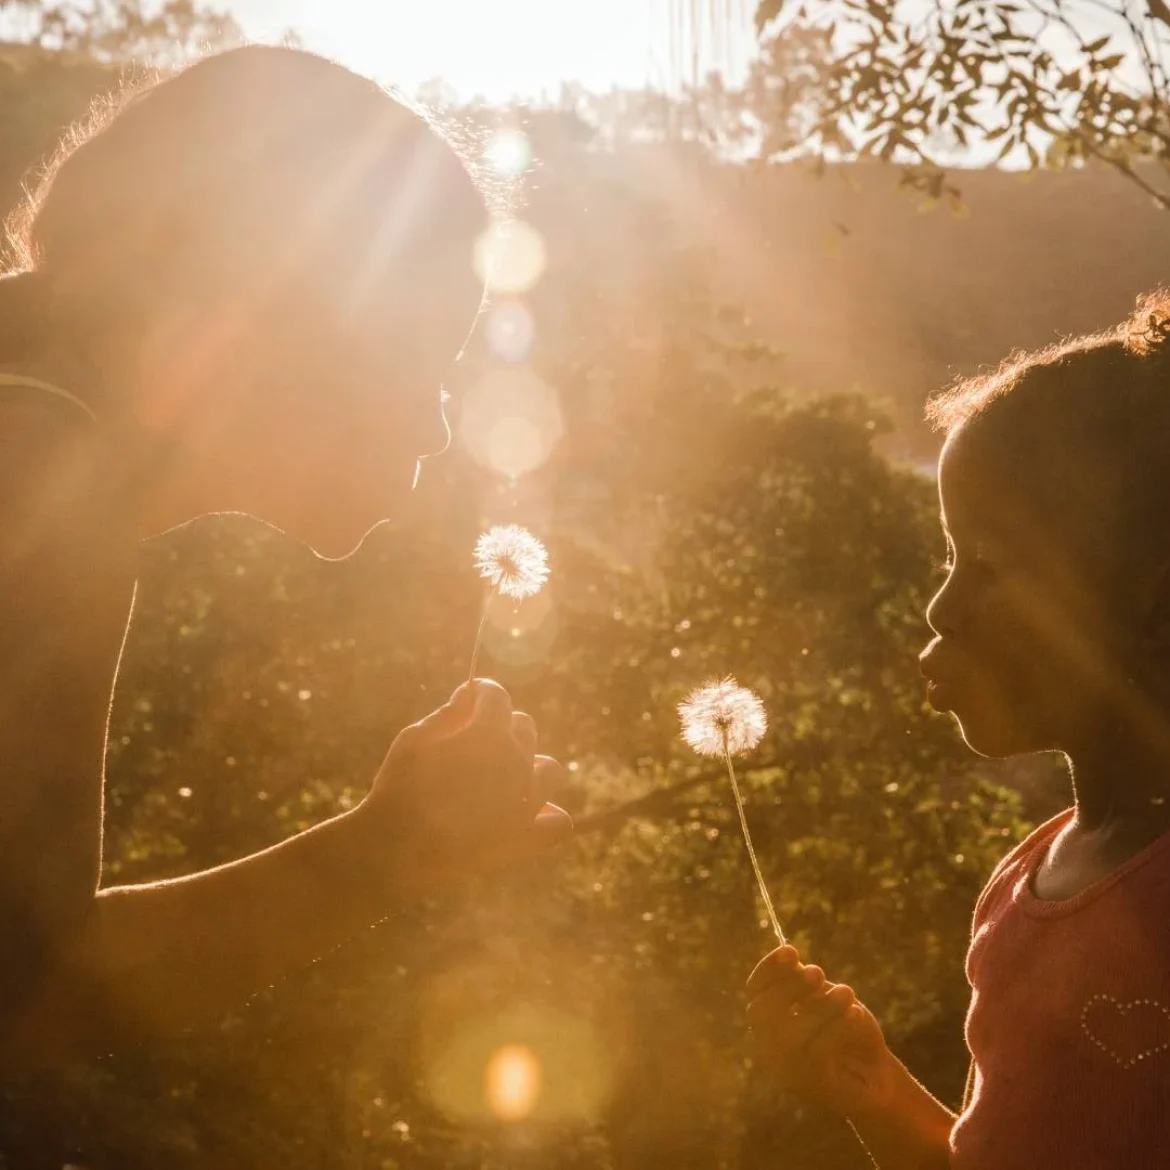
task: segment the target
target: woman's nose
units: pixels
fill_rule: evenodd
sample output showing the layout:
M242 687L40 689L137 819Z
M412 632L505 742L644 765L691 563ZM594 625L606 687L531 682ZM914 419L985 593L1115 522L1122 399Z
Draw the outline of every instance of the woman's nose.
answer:
M411 447L418 459L433 458L446 452L451 443L452 433L445 411L441 406L416 418L411 437Z
M422 445L420 458L431 458L444 454L449 448L452 438L452 433L450 424L444 409L440 407L436 414L426 440Z

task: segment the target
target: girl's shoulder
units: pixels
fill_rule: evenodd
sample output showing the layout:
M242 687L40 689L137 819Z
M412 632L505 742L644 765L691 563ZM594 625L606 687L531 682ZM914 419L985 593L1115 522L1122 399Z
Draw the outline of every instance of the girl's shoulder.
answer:
M1069 807L1036 828L1019 843L997 864L976 903L974 914L973 932L977 932L994 903L1002 893L1010 891L1021 877L1029 872L1039 853L1045 849L1072 818L1075 810Z

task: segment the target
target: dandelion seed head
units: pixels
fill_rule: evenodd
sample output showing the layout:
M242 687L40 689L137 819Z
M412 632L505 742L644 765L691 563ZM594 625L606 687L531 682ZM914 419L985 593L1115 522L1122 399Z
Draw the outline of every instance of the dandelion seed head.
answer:
M734 678L729 676L721 680L709 682L691 692L679 707L683 740L702 756L723 756L725 749L734 755L750 751L758 745L767 728L767 716L761 699L749 689L739 686Z
M520 525L494 526L481 535L475 547L475 566L481 577L488 581L500 594L521 600L539 593L549 577L547 553L543 543Z

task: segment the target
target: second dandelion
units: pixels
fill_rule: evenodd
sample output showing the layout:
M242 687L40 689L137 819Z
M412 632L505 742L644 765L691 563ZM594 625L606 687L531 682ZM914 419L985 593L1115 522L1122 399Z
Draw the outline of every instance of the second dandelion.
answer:
M767 729L767 716L762 702L758 696L729 677L710 682L691 692L679 707L683 738L688 745L701 755L721 758L725 761L749 857L771 927L782 945L786 941L778 920L758 862L747 821L746 812L733 762L733 756L752 750L758 745Z
M547 553L543 543L526 529L517 525L494 526L481 535L476 544L474 558L475 567L488 586L471 658L469 680L474 679L484 632L491 604L497 594L520 600L538 594L549 577Z

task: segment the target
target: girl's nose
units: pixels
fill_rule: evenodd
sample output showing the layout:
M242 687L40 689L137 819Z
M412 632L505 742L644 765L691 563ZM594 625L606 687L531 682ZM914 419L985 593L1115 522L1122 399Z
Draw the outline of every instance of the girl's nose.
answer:
M956 624L954 610L953 591L948 585L944 585L936 594L929 604L926 611L926 619L930 628L938 637L952 637L956 632Z

